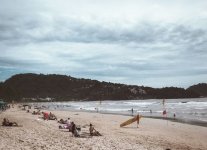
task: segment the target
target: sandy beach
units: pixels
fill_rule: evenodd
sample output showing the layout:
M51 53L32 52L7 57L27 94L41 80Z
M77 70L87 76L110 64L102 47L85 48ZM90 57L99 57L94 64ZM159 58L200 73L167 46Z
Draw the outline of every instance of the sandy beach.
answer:
M76 124L81 126L81 137L76 138L66 129L59 129L57 121L52 120L46 121L42 119L40 115L32 115L31 110L29 114L24 110L17 107L9 109L4 112L0 113L0 120L2 121L5 116L11 121L15 121L23 127L8 127L0 126L0 150L25 150L30 149L34 150L41 149L46 150L50 149L57 150L61 149L64 150L68 149L73 150L81 149L86 150L94 150L99 149L110 150L114 149L121 150L119 149L130 150L163 150L167 149L176 150L207 150L207 128L194 125L185 124L158 119L142 118L138 129L136 123L130 125L122 128L118 125L132 117L127 116L104 114L81 112L59 111L51 111L59 118L67 119L69 116ZM95 127L103 136L95 137L91 137L89 134L89 125L91 122Z

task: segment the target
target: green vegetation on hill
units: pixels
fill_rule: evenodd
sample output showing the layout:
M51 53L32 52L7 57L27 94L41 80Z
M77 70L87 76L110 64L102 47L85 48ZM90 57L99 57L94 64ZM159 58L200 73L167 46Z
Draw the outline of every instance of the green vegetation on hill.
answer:
M192 91L193 91L199 94L200 96L205 97L207 96L207 84L205 83L199 83L201 84L194 85L189 87L187 90Z
M35 99L36 100L43 98L49 97L56 101L84 100L119 100L138 99L161 98L192 98L204 96L200 93L193 89L188 89L186 90L182 88L171 87L161 88L154 88L141 86L118 84L107 82L100 82L96 80L84 79L80 79L69 76L50 74L52 75L34 74L21 74L15 75L10 78L4 82L0 84L0 97L8 101L14 100L18 101Z

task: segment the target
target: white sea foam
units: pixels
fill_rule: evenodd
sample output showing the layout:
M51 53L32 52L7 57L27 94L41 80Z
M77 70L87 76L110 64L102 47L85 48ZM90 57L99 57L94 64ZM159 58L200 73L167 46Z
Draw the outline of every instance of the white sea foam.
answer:
M163 110L167 110L167 113L173 115L171 114L175 113L177 118L197 119L202 120L207 120L207 98L203 98L201 99L174 99L166 100L164 105L162 104L162 100L154 100L156 99L148 100L131 100L113 101L107 100L109 101L88 101L74 102L76 101L68 102L61 102L47 103L49 102L43 103L37 103L33 104L38 107L45 106L50 109L54 109L73 110L80 110L80 109L88 111L96 111L98 110L94 108L96 108L100 111L116 113L125 113L129 114L132 113L131 110L133 107L134 113L140 113L144 115L149 115L151 109L152 111L152 115L155 116L162 116L162 114Z

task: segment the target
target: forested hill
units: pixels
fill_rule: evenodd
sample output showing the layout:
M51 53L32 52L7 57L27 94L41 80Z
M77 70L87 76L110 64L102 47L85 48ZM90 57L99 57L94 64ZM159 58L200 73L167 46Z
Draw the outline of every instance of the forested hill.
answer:
M199 84L188 87L190 88L187 89L193 91L197 93L201 96L203 97L207 97L207 84L205 83L201 83Z
M60 75L50 74L52 75L34 74L19 74L13 76L4 82L0 83L0 98L9 101L14 100L18 101L27 100L40 100L49 97L56 101L84 100L118 100L139 99L162 98L193 98L203 96L207 96L202 94L206 92L199 92L201 87L193 86L187 89L173 87L159 88L154 88L141 86L118 84L107 82L101 82L96 80L84 79L75 78L70 76ZM206 88L206 84L204 84L204 88Z

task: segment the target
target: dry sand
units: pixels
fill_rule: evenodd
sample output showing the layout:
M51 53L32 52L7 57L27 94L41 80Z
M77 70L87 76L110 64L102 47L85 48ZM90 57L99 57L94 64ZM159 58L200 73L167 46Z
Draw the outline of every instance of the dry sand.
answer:
M163 150L168 149L175 150L179 149L180 150L207 150L207 128L198 126L185 124L163 120L156 119L142 118L138 129L135 123L123 128L119 127L120 123L130 118L129 116L114 115L80 112L58 111L53 111L60 120L60 118L67 119L69 116L77 125L81 125L82 129L81 136L80 138L72 137L72 133L65 129L62 130L58 129L59 124L54 120L45 121L38 115L33 115L16 107L17 108L12 108L0 114L0 120L2 121L5 116L11 121L15 121L24 127L6 127L0 126L0 150L30 150L41 149L45 150L49 149L60 150L77 150L79 149L94 150L98 149L111 150L115 149L120 150ZM89 123L92 123L99 132L104 135L100 137L89 137Z

